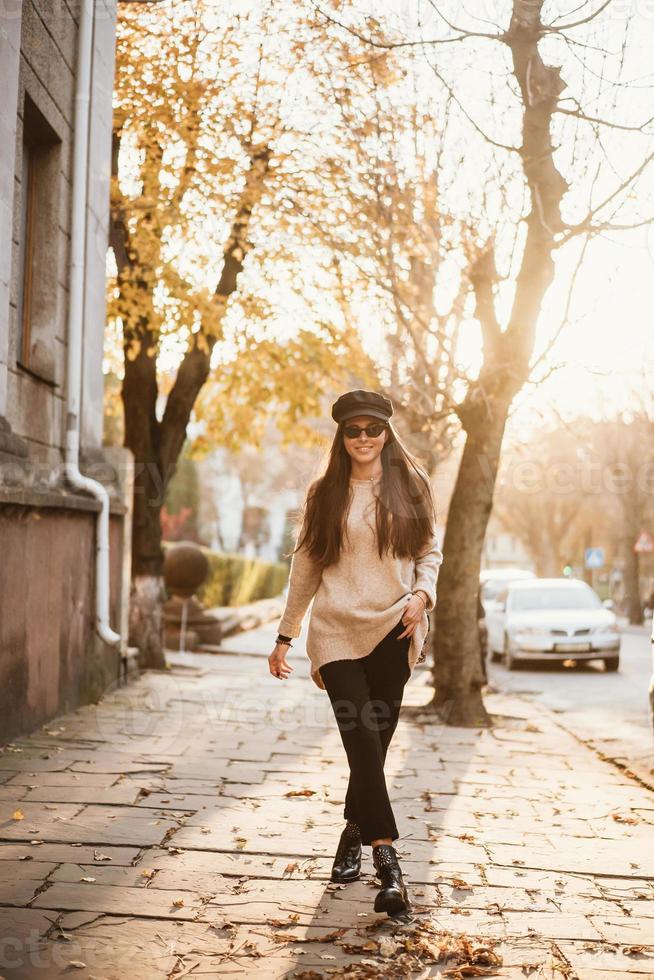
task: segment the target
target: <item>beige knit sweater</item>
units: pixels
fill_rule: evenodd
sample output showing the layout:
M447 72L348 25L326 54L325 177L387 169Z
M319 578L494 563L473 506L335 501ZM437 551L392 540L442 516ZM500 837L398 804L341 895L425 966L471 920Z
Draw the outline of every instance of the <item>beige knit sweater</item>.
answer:
M306 612L313 598L306 643L312 678L319 688L325 690L318 668L335 660L356 659L367 656L401 618L412 591L422 589L428 597L427 607L411 638L408 659L411 672L419 659L428 630L427 611L433 609L436 599L436 584L442 557L435 534L427 551L414 559L393 558L388 552L380 560L376 540L375 517L375 490L380 480L351 480L352 500L347 522L347 532L338 561L321 571L303 546L292 557L286 606L278 627L280 634L298 638Z

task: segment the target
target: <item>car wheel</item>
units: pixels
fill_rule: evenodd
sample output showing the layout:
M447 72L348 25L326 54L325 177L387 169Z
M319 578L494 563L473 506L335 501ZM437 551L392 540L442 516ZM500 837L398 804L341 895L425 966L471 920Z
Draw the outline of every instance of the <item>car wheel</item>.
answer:
M604 658L604 663L605 671L610 672L617 672L619 669L619 657L613 657L609 658Z

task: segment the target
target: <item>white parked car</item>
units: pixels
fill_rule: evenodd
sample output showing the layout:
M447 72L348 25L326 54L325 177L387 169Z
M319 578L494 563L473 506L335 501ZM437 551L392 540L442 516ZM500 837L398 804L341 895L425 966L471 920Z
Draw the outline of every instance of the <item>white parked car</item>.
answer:
M532 571L518 568L499 568L497 569L485 569L480 574L480 598L486 614L495 608L498 594L504 591L511 582L534 579L535 575Z
M591 587L582 581L571 579L535 579L512 583L498 595L496 608L487 614L488 644L492 655L502 655L509 671L522 661L547 660L561 661L603 659L606 671L617 671L619 667L620 643L621 638L616 616L600 599Z

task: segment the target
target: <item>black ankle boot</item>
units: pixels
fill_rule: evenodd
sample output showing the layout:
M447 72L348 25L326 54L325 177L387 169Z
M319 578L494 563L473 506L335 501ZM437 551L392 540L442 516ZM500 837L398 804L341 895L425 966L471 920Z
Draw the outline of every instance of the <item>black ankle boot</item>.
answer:
M396 853L392 845L382 844L373 847L372 851L373 861L382 887L375 899L374 908L376 912L386 912L390 915L406 911L410 908L410 902Z
M341 835L334 860L331 875L331 881L337 883L347 883L359 879L361 871L361 860L362 850L360 832L358 826L349 820Z

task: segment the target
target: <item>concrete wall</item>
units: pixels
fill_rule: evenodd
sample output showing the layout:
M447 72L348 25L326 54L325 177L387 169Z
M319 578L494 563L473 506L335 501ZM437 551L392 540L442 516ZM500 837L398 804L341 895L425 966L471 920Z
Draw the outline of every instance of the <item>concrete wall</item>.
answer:
M68 486L64 476L65 414L74 96L80 0L0 0L0 345L0 709L0 740L37 726L59 712L94 699L117 680L121 650L104 645L95 634L95 547L97 500ZM131 454L117 449L106 457L102 449L103 403L102 359L105 319L105 271L108 236L110 163L116 0L82 0L94 8L87 227L87 261L85 281L81 429L81 468L106 485L111 497L111 626L119 630L124 623L129 581L129 540L126 536L125 485L131 470ZM40 261L34 265L32 347L29 365L21 364L19 311L24 135L33 131L35 120L53 143L46 160L48 181L41 180L36 212Z
M89 172L87 210L87 274L85 284L85 335L83 355L83 374L81 436L81 445L100 445L102 441L103 415L103 385L97 381L101 378L104 340L106 293L106 261L109 226L109 208L111 165L112 104L115 48L116 0L96 0L91 96Z
M21 20L18 11L13 17L5 13L0 16L0 97L0 416L5 416L7 409L7 388L10 300L13 244L10 232L13 222L16 130L17 126L18 86L20 55L20 32Z
M75 72L80 0L26 0L21 4L0 4L0 62L3 66L0 112L0 186L3 229L12 228L11 243L4 235L0 253L0 411L15 434L27 443L31 463L39 470L40 479L54 485L59 479L65 432L66 365L72 159ZM105 318L105 271L108 234L110 162L116 6L115 0L84 0L93 4L95 11L92 68L89 173L87 205L87 270L85 288L81 446L99 446L102 441L103 407L102 364ZM52 280L41 302L48 305L39 316L40 346L32 372L19 365L18 341L20 218L23 192L22 179L23 110L28 95L61 142L58 152L59 167L50 192L57 205L48 237L47 257L37 271L37 282Z
M91 511L28 507L0 503L0 595L11 596L11 602L3 603L0 622L0 742L33 728L59 713L96 699L119 678L120 652L104 646L95 634L93 621L95 513ZM122 516L113 516L110 522L111 560L111 619L114 624L119 618Z

